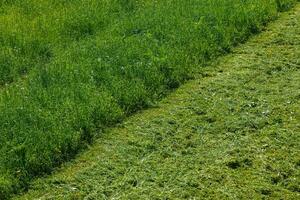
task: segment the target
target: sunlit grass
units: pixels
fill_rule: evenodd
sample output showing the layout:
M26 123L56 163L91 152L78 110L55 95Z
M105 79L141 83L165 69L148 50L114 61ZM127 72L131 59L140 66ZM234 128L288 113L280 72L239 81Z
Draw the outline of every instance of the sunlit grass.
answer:
M86 1L78 0L71 1L51 0L16 0L12 1L1 1L0 10L0 131L0 197L7 197L9 193L25 188L30 179L51 171L54 167L71 158L88 142L105 127L110 126L122 120L125 116L150 105L151 103L193 76L206 63L220 55L230 52L232 47L246 40L251 34L259 32L267 22L275 18L279 10L285 9L293 0L249 0L244 1L232 0L191 0L187 1L175 0L158 1L144 0L137 1L131 0L90 0Z

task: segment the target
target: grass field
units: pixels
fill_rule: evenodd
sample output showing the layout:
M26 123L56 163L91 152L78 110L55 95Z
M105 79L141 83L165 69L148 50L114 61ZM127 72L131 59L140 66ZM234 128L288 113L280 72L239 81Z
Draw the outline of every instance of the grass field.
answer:
M191 0L187 1L175 0L156 1L148 0L86 0L63 1L59 0L1 0L0 5L0 129L0 198L6 198L12 193L25 189L32 178L51 172L54 167L71 158L89 143L105 128L119 122L132 113L148 106L191 77L211 60L223 54L230 52L233 46L246 40L249 36L262 30L266 23L275 18L278 12L287 9L293 4L295 0Z
M253 37L247 42L232 50L230 54L205 67L196 79L189 81L165 98L154 108L148 109L130 117L123 123L103 133L90 148L82 153L71 162L64 164L58 171L46 178L37 179L31 186L28 193L14 198L16 200L34 200L113 199L179 199L224 199L233 200L272 199L296 200L300 199L300 55L300 3L293 10L280 15L279 19L269 25L263 33Z

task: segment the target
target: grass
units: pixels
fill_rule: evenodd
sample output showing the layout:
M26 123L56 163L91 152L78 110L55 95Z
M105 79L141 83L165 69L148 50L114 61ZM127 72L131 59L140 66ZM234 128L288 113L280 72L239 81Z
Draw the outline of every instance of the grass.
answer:
M35 199L47 200L86 199L288 199L300 199L300 125L300 59L300 4L295 9L287 13L282 14L281 18L267 27L264 33L254 37L245 44L233 49L232 54L222 58L203 70L196 80L190 81L171 94L155 107L139 113L131 117L117 127L107 131L85 152L72 162L66 164L56 173L47 178L42 178L34 182L28 194L14 198L18 200Z
M13 193L27 188L30 181L35 177L50 173L53 168L70 159L102 132L105 128L120 122L127 116L150 105L158 99L190 78L211 60L231 51L232 47L245 40L253 34L261 31L266 24L277 16L278 11L287 9L296 1L292 0L214 0L210 1L200 0L183 1L177 0L158 1L144 0L139 1L129 0L124 1L118 0L59 1L55 0L22 0L4 1L0 2L0 82L1 86L0 97L0 145L0 198L7 198Z

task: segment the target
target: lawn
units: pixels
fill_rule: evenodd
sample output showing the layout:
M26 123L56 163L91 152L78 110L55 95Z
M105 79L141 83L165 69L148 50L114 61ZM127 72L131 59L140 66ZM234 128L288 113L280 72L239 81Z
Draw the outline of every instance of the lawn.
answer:
M30 191L13 199L18 200L30 200L34 199L53 200L96 199L228 199L236 200L261 199L276 199L293 200L300 199L300 87L300 4L290 11L280 15L280 18L266 27L263 33L253 37L245 43L233 49L229 55L220 58L209 66L202 68L202 72L193 80L189 81L173 92L152 108L140 112L130 117L116 127L107 130L85 151L81 153L73 160L64 164L52 175L35 180L30 186Z
M234 46L245 41L253 34L260 32L268 22L276 18L279 11L287 10L296 1L292 0L191 0L187 1L175 0L156 1L148 0L86 0L63 1L59 0L19 0L9 1L5 0L0 3L0 128L0 198L7 198L11 194L27 188L30 181L35 177L49 173L57 166L73 157L90 143L106 128L120 122L127 116L143 108L148 107L187 80L192 78L210 61L221 55L229 53Z

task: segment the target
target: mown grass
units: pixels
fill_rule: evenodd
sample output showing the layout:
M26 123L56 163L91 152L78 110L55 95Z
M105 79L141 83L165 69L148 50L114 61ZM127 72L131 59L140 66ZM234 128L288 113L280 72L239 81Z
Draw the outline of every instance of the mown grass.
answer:
M4 198L26 186L32 178L50 172L56 166L72 157L106 127L121 121L125 116L150 105L154 101L165 95L169 90L175 88L188 79L206 63L218 56L229 52L233 46L246 40L251 34L259 32L267 22L275 18L278 11L286 9L293 4L294 0L215 0L211 1L197 0L182 1L178 0L157 1L145 0L136 1L132 0L87 0L62 1L54 0L22 0L4 1L0 2L0 85L0 132L0 197Z

